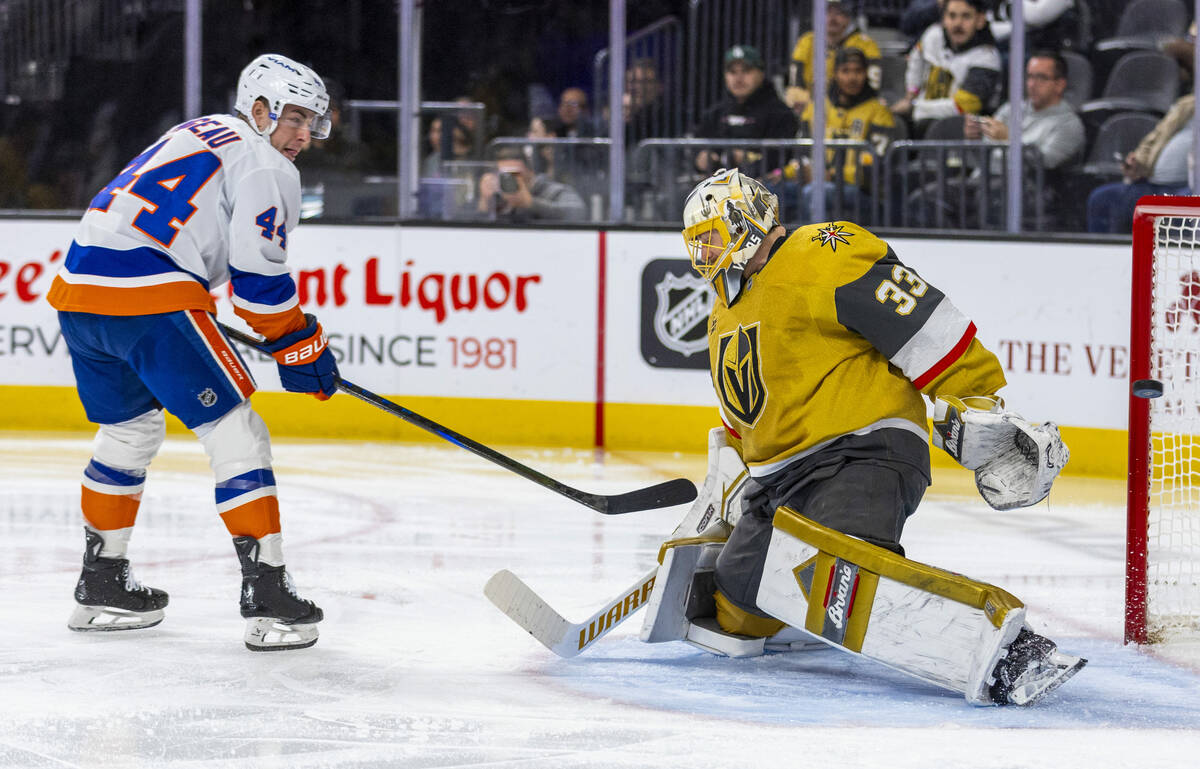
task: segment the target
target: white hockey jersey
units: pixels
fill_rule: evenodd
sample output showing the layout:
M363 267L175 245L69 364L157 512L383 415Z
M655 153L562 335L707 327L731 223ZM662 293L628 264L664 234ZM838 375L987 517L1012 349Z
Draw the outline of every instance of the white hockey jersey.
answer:
M951 48L942 25L938 23L929 27L908 55L905 81L908 92L917 94L913 102L913 119L917 121L947 117L959 114L991 114L998 105L1001 83L1001 57L990 33L986 27L961 49L956 51Z
M304 326L295 285L286 265L287 242L299 219L300 181L296 167L238 116L210 115L177 125L136 158L93 198L47 298L56 309L107 315L140 315L192 309L216 312L211 290L231 280L234 311L270 340Z

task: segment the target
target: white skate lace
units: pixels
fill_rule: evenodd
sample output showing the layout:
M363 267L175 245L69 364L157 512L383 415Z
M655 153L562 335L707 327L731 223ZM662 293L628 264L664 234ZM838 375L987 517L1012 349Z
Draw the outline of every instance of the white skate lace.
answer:
M128 592L137 592L147 590L134 576L130 565L127 562L124 567L125 589Z
M282 575L282 584L285 590L294 598L299 601L303 600L298 594L289 573L285 570Z

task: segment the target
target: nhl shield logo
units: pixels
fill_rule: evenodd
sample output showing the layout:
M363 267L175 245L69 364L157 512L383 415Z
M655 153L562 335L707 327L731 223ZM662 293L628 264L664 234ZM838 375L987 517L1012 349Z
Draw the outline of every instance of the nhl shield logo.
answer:
M212 388L206 388L196 396L201 404L206 407L211 407L217 402L218 397Z
M747 426L753 427L762 414L767 397L761 371L761 358L759 348L759 323L746 327L740 327L721 336L718 341L717 384L720 398L727 412Z
M653 322L656 337L667 348L688 356L707 350L706 324L714 299L714 291L699 275L690 272L681 277L667 271L660 282L655 285L657 300Z

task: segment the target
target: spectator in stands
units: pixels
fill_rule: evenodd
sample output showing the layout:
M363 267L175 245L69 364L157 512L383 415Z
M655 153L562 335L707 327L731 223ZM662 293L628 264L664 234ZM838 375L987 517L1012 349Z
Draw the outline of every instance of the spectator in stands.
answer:
M628 151L643 139L663 137L667 132L667 118L662 101L663 89L656 63L651 58L639 58L631 62L626 68L623 101L625 132L625 144Z
M1192 148L1192 132L1190 124L1194 113L1194 97L1190 94L1178 99L1150 133L1145 136L1134 150L1125 157L1122 166L1124 177L1123 181L1102 185L1091 192L1087 201L1087 224L1089 232L1116 233L1131 232L1133 212L1138 199L1144 195L1161 194L1188 194L1188 156Z
M343 122L347 109L345 92L341 84L331 79L326 79L325 84L329 96L330 136L323 140L314 139L308 151L303 154L298 162L303 171L303 183L301 195L301 218L323 217L348 217L356 215L384 215L390 193L381 193L378 187L372 192L362 183L371 166L369 147L356 136L345 129Z
M729 96L709 109L692 131L692 136L708 138L751 139L790 138L796 136L799 126L796 114L785 105L766 78L763 58L755 47L747 45L734 45L724 54L725 84ZM707 149L699 151L695 159L695 170L706 175L721 166L733 167L763 159L762 153ZM769 159L782 157L782 153L768 153L767 168L782 165Z
M1082 156L1085 146L1085 130L1082 122L1072 105L1064 99L1067 83L1067 63L1061 54L1048 50L1038 50L1031 55L1026 67L1025 85L1026 93L1022 124L1022 144L1036 146L1041 153L1044 169L1060 169ZM1008 141L1011 103L1004 103L993 117L965 116L964 134L967 139L982 139L990 142L1003 143Z
M467 126L463 124L460 117L451 117L445 118L438 116L430 121L427 137L427 142L430 150L423 159L421 173L422 177L436 177L441 175L442 162L448 161L472 159L474 148ZM448 126L448 133L451 138L450 152L442 154L442 141L447 132L446 126Z
M560 96L555 116L546 118L544 127L551 135L566 138L586 138L595 136L595 132L590 120L588 109L588 97L582 88L571 87L564 90Z
M1177 61L1184 76L1184 82L1189 83L1193 73L1196 34L1198 24L1193 20L1184 38L1170 38L1160 41L1159 48L1166 54Z
M326 78L325 83L329 98L330 136L322 140L314 139L310 148L304 155L302 162L306 183L312 173L332 169L343 171L362 170L366 160L366 150L343 126L343 121L347 108L347 101L344 89L341 84L331 78Z
M439 219L452 218L471 202L470 197L474 190L474 171L468 168L452 167L447 163L475 160L474 144L467 127L461 122L461 116L448 115L434 117L430 122L426 138L429 150L422 160L420 186L418 194L418 213L424 217ZM449 151L444 157L442 149L446 136L450 136Z
M880 88L882 72L880 64L881 54L878 45L869 37L858 29L846 4L840 0L829 0L827 5L826 28L826 83L832 82L837 52L845 48L856 48L864 54L867 62L867 83L875 92ZM814 77L814 33L810 31L799 38L792 53L788 87L786 93L786 103L800 115L810 103Z
M907 95L891 107L893 113L911 118L915 125L915 132L920 136L930 121L960 114L989 114L995 107L1002 83L1000 54L988 27L986 0L947 0L940 23L929 27L909 55L905 80Z
M1041 49L1032 54L1026 66L1025 86L1026 98L1023 111L1021 140L1023 145L1038 148L1047 175L1041 189L1034 189L1031 176L1025 176L1030 183L1025 186L1026 212L1032 214L1036 209L1036 196L1040 196L1044 211L1052 215L1059 204L1056 193L1061 187L1060 172L1083 157L1086 142L1084 126L1075 109L1064 97L1067 86L1067 63L1060 53ZM1011 103L1004 103L993 117L965 116L964 135L967 139L980 139L994 143L1006 143L1009 138ZM998 221L1001 214L1004 178L1001 159L998 155L991 160L991 182L994 188L988 198L993 219ZM979 181L977 177L973 181L977 192Z
M830 139L848 139L872 144L878 154L882 155L891 139L895 124L891 112L879 101L877 92L869 83L868 71L869 61L864 52L856 48L843 48L838 51L826 104L825 138ZM822 183L811 182L803 187L799 199L798 222L812 222L812 197L820 190L824 190L826 211L833 218L846 218L865 223L862 200L868 193L868 179L865 171L874 162L871 153L842 150L827 150L827 180ZM813 136L814 105L809 104L802 118L802 135Z
M580 221L586 218L586 207L580 195L569 185L554 181L545 174L535 174L529 165L522 150L517 147L501 147L497 153L497 171L484 173L480 178L477 213L487 218L512 222L549 221Z

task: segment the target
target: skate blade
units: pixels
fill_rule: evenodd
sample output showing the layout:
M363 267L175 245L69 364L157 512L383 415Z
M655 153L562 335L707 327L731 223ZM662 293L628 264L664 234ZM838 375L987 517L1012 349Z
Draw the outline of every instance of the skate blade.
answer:
M313 646L318 640L318 627L314 624L287 624L271 618L249 618L247 622L244 638L245 646L252 651L275 651L307 648Z
M145 612L138 612L103 606L77 605L68 621L69 629L79 632L114 631L142 629L155 626L163 621L164 613L162 609Z
M1009 695L1010 703L1019 706L1027 706L1036 703L1055 690L1072 677L1087 664L1088 660L1083 658L1075 658L1055 653L1051 658L1060 660L1056 666L1054 673L1023 684L1014 689Z

